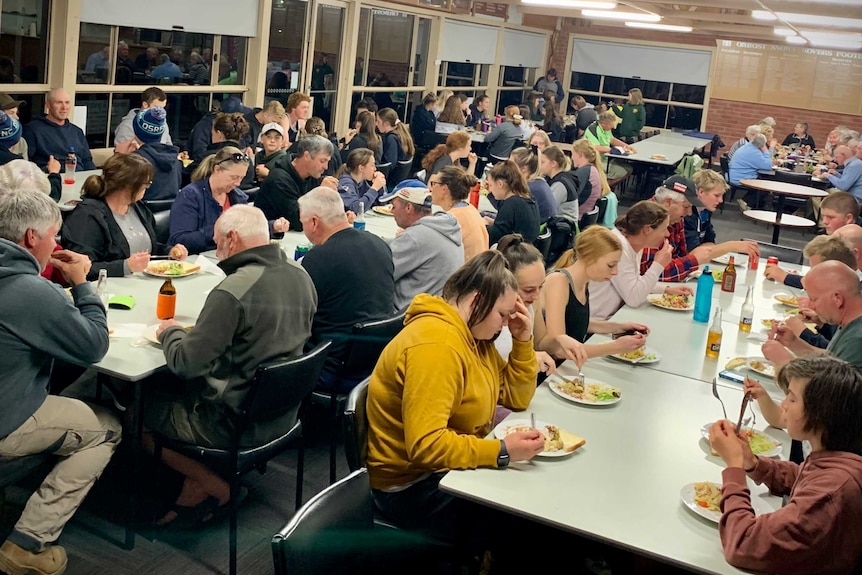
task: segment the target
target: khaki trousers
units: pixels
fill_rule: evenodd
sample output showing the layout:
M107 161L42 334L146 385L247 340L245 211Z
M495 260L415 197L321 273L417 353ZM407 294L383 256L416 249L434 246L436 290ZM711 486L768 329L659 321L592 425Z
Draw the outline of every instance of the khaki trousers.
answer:
M0 456L11 457L45 453L60 456L57 463L34 494L29 498L23 512L8 539L22 548L37 552L57 540L65 525L75 512L109 461L120 442L122 429L119 420L108 411L76 399L49 395L39 409L16 430L0 440Z

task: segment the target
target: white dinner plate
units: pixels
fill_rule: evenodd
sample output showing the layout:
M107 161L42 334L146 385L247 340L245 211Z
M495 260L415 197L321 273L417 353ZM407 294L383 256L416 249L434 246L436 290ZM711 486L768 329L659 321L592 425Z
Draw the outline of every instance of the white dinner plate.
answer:
M531 422L527 419L507 419L496 426L493 431L494 434L497 439L504 439L513 427L522 426L531 427ZM560 450L556 451L542 451L537 455L541 457L555 458L568 456L578 450L569 451ZM537 419L536 425L540 432L545 433L545 428L551 424Z
M798 308L798 301L790 299L796 297L791 294L785 293L778 293L774 294L773 298L782 305L793 308Z
M671 311L683 312L692 311L694 308L694 296L683 296L688 298L688 306L681 308L671 307L664 304L662 300L664 296L661 294L652 294L647 297L647 301L654 306Z
M608 355L607 357L628 363L635 364L651 364L659 362L661 359L661 355L656 351L647 346L645 346L639 349L644 351L644 356L638 359L632 359L624 357L620 354L616 354Z
M373 212L382 215L393 216L393 214L391 206L388 208L384 206L373 206L372 209Z
M156 332L160 324L156 324L147 327L143 335L145 339L157 345L161 345L157 337L156 336ZM183 326L186 331L190 330L193 326Z
M711 259L710 261L714 263L724 264L725 265L729 263L729 258L732 254L734 257L734 262L736 266L742 266L747 265L747 255L735 253L731 254L725 254Z
M750 370L767 377L774 378L775 376L775 370L773 362L770 361L763 357L749 357L746 363L746 367ZM756 362L762 363L766 367L761 367L753 365Z
M771 458L780 456L784 450L781 442L761 431L751 429L751 431L763 436L773 443L773 448L769 450L759 453L755 453L755 455ZM709 430L714 423L706 423L701 429L701 436L708 441L709 439Z
M200 266L189 262L180 262L156 261L151 263L143 271L144 274L161 278L171 278L171 279L193 275L200 271ZM183 269L182 273L176 274L170 274L159 271L160 268L165 266L167 264L180 264Z
M698 505L695 501L695 497L694 482L683 486L680 492L680 497L683 504L696 514L712 522L719 524L721 517L721 511L711 511ZM775 511L765 502L756 496L751 498L751 504L757 516L769 513ZM720 490L720 485L713 482Z
M560 384L572 380L565 378L558 374L553 374L547 378L549 389L555 394L562 398L575 403L594 406L606 406L618 403L622 397L616 397L609 400L599 400L593 401L572 396L563 391ZM610 386L594 379L586 378L585 381L586 385L595 384Z

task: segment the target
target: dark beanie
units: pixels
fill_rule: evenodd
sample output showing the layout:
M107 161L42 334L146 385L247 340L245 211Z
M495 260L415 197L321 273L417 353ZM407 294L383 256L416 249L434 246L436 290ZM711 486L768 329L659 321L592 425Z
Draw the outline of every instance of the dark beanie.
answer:
M143 143L157 143L161 141L162 137L166 130L166 112L164 108L160 107L152 107L147 109L138 111L133 121L133 128L136 138Z
M11 116L0 110L0 145L8 149L16 145L20 139L22 132L20 123Z

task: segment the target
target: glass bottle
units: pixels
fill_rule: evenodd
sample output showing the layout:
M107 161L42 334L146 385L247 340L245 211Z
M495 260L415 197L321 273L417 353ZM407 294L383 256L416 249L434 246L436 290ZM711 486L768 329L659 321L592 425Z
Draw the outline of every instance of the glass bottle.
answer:
M734 292L737 275L733 254L731 255L721 279L721 290L727 292Z
M99 274L97 283L96 290L104 306L107 308L109 296L108 291L107 269L104 268L99 270Z
M364 206L364 202L360 201L358 209L354 220L353 227L358 230L365 230L366 224L364 214L365 211Z
M753 296L753 290L754 286L749 286L747 290L744 302L742 306L739 327L739 329L745 332L750 332L752 328L754 311Z
M176 290L172 283L171 278L167 278L164 282L159 290L157 298L156 311L157 318L163 320L173 318L175 314L176 300Z
M712 324L709 328L706 349L706 356L712 358L718 358L720 351L722 335L721 320L721 308L717 306Z

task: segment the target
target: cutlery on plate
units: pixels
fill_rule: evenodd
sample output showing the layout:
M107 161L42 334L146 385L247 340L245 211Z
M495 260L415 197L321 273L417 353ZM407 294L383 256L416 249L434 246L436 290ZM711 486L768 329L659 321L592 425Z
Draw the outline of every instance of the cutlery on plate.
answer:
M530 420L532 429L536 430L537 428L535 412L531 412L530 415Z
M725 421L727 419L727 415L725 406L723 402L718 393L717 382L716 378L713 378L712 383L712 393L715 398L719 401L722 406L723 413Z
M751 393L746 393L743 398L740 413L739 419L737 423L736 430L738 434L742 428L743 422L743 418L745 414L746 409L751 399Z

